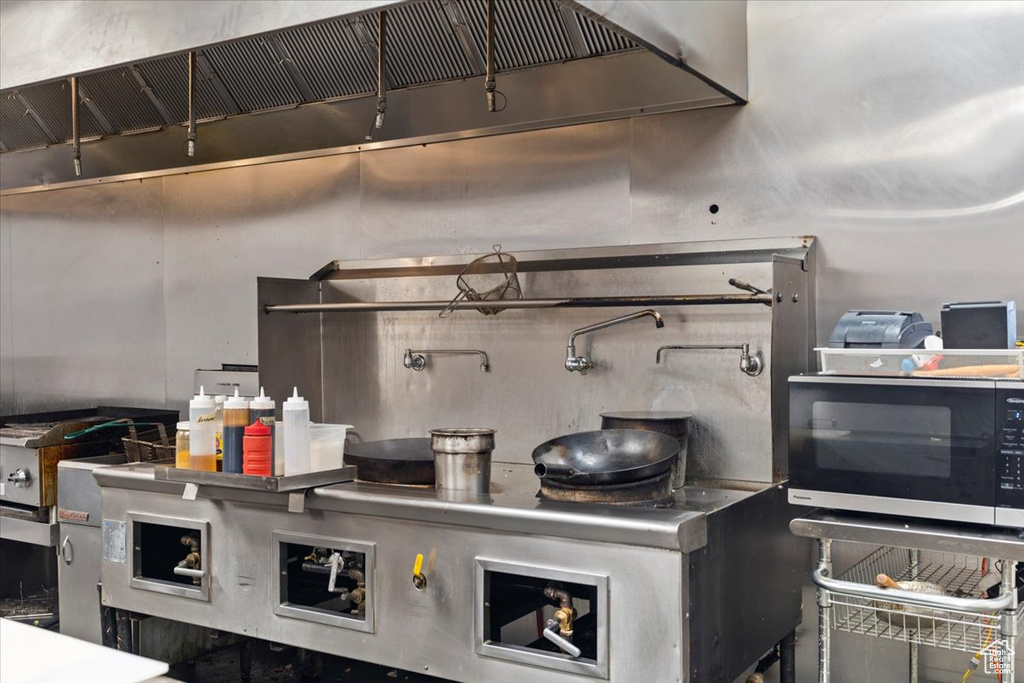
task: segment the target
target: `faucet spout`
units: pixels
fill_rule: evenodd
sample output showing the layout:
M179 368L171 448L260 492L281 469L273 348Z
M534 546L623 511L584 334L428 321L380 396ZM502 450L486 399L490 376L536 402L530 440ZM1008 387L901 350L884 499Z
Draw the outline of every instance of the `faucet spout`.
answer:
M584 375L594 366L588 358L576 355L575 341L577 337L586 334L644 317L652 317L657 328L664 328L664 320L658 312L652 309L645 309L636 312L611 319L578 329L570 333L567 346L567 355L565 363L566 369L571 372L579 372Z

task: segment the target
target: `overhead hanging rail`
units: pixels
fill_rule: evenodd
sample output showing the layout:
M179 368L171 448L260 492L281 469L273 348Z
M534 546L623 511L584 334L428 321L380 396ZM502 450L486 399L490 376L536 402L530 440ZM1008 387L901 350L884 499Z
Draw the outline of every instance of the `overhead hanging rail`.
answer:
M516 300L476 301L395 301L305 304L271 304L264 307L265 313L354 312L428 311L440 311L450 306L455 309L477 309L483 307L502 310L515 309L586 308L645 306L726 305L761 304L771 307L774 299L769 295L722 294L695 294L691 295L657 295L523 299Z

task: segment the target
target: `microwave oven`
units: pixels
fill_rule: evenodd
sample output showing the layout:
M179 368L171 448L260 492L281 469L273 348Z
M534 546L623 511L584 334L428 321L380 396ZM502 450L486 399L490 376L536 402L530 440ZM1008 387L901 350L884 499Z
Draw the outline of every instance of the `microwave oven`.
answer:
M953 380L822 375L804 375L790 377L789 502L825 508L1024 528L1024 382L1013 380Z

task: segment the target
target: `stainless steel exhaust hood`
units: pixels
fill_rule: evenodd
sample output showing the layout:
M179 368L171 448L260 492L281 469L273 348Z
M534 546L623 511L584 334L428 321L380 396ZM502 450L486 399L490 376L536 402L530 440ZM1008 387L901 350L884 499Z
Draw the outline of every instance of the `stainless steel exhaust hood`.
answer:
M5 194L235 165L457 139L669 111L744 103L746 95L746 1L702 0L687 2L580 0L422 0L398 3L375 2L243 3L232 0L202 3L28 3L8 0L3 3L3 89L0 93L0 188ZM46 61L47 43L63 40L44 20L51 5L65 27L73 18L87 30L76 31L76 57L64 62ZM113 48L89 33L115 21L151 36L148 57L139 35ZM488 11L493 11L497 111L489 111L485 95ZM195 77L192 101L198 122L195 157L186 156L190 51L194 52ZM76 179L72 158L71 76L76 76L82 176ZM381 128L372 128L378 109L378 60L383 56L387 115ZM264 9L251 16L243 12L223 16L228 4L241 9L254 4ZM386 12L385 40L377 40L381 13ZM222 21L212 27L204 12L217 14ZM286 8L268 16L267 4L280 4ZM323 18L323 12L344 12L346 7L356 12ZM162 12L165 4L182 8L180 13ZM79 70L72 74L51 72L69 66ZM195 45L188 40L220 40ZM79 16L65 17L70 6Z

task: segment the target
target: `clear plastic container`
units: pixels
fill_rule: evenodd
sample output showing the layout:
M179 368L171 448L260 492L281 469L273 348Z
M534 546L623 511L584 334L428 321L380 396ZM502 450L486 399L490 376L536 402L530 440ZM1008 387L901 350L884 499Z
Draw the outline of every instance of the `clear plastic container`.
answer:
M869 376L902 376L944 379L999 379L1018 380L1024 378L1024 349L856 349L817 348L822 374Z
M189 422L188 421L178 422L175 440L175 467L179 469L189 469L190 465L189 439L190 437Z
M343 466L344 446L348 430L352 428L352 425L316 423L308 423L307 430L310 455L310 467L308 471L320 471L339 468ZM275 447L278 453L283 452L287 441L286 426L280 422L275 425L273 437ZM277 458L274 463L274 475L279 476L286 474L284 462L284 458ZM291 475L296 472L286 472Z
M333 424L320 424L310 423L309 428L310 460L310 472L337 469L343 466L344 446L347 432L351 425Z

